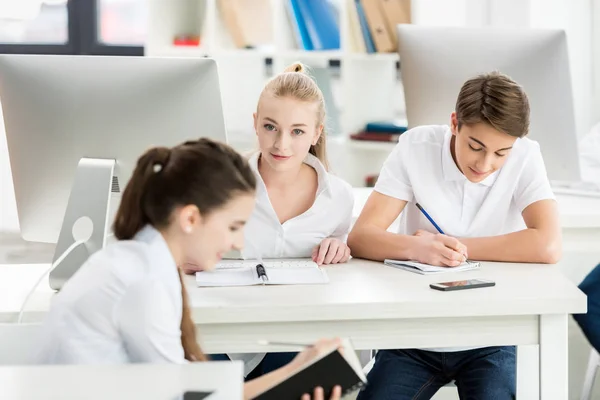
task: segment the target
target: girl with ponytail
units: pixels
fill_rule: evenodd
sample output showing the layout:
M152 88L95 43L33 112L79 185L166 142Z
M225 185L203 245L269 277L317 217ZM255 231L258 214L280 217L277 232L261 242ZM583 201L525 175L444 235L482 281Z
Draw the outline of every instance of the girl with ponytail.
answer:
M123 194L113 227L114 234L118 241L93 254L64 286L53 303L44 323L39 361L46 364L100 364L169 362L177 363L207 360L196 340L195 326L191 318L187 295L179 266L189 259L201 269L211 270L227 250L242 249L244 240L243 228L254 207L256 179L246 160L226 145L205 139L183 143L173 148L152 148L140 158ZM245 398L250 399L281 378L339 343L335 341L323 341L302 353L286 366L245 386ZM316 390L314 399L323 399L322 390ZM332 398L339 399L339 387Z

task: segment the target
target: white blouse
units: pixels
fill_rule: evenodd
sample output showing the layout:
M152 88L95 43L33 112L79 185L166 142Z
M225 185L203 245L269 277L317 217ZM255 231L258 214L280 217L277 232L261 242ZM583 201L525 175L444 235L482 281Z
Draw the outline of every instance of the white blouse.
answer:
M182 292L176 264L161 234L153 228L148 226L138 233L134 240L120 241L110 245L91 256L65 285L55 299L43 325L42 340L37 360L44 364L99 364L163 362L174 363L186 363L181 342Z
M281 224L270 201L266 187L258 170L259 153L255 153L248 161L257 178L256 206L245 227L245 245L241 256L246 259L256 258L257 251L264 258L303 258L310 257L314 248L325 238L338 238L345 242L351 225L354 197L351 186L339 177L327 172L322 163L314 156L309 153L303 162L314 168L318 177L318 187L314 203L307 211Z
M313 249L325 238L337 238L346 242L352 220L354 201L352 187L345 181L328 172L318 158L309 153L303 162L316 170L318 179L318 187L314 203L307 211L281 224L270 201L266 187L258 170L258 161L260 153L256 152L248 161L257 178L256 206L245 227L245 244L240 256L245 259L257 259L257 252L263 259L274 258L304 258L311 257ZM244 361L244 371L245 377L261 362L266 353L245 353L243 354L227 354L231 359Z

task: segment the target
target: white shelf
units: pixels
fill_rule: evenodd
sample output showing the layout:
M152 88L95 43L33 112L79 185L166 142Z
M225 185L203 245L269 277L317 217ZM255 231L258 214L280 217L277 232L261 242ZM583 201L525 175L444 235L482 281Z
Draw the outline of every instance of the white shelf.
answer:
M202 46L196 46L166 45L168 46L154 47L151 55L157 56L158 55L168 57L198 57L239 56L248 56L252 57L261 56L265 58L274 58L305 60L309 61L314 60L346 60L351 61L368 60L387 61L394 62L399 60L398 53L353 53L336 50L320 51L286 50L277 52L272 49L261 48L253 49L217 49L210 51L206 48Z
M349 52L344 54L344 59L353 60L368 60L389 61L399 61L399 53L363 53Z
M356 140L348 139L346 142L346 146L351 149L364 150L373 151L377 151L390 153L396 146L398 142L384 142L376 141Z
M360 53L353 51L350 37L348 7L355 2L345 0L340 2L339 19L341 48L337 50L307 51L296 48L295 38L286 9L288 0L245 0L264 5L263 1L268 1L268 16L259 22L272 32L272 43L256 49L237 49L219 9L220 0L149 0L148 38L146 44L146 56L192 57L211 57L217 61L223 102L225 121L229 131L244 131L252 128L252 114L255 110L260 93L270 75L281 72L290 64L296 61L304 62L311 68L328 68L330 60L341 60L341 68L330 83L333 88L334 106L338 111L341 132L352 133L362 130L367 122L395 119L402 110L397 107L402 98L398 91L398 76L396 66L399 57L397 53ZM330 156L339 171L344 171L344 178L353 184L362 185L364 174L373 174L396 143L358 141L350 140L347 135L331 137ZM172 44L174 37L183 34L200 34L201 47L176 46ZM271 68L266 68L265 58L270 58L272 62Z
M398 142L383 142L377 141L355 140L349 138L345 136L333 136L328 138L328 146L339 146L343 147L348 150L371 151L376 151L380 152L389 153L394 149Z

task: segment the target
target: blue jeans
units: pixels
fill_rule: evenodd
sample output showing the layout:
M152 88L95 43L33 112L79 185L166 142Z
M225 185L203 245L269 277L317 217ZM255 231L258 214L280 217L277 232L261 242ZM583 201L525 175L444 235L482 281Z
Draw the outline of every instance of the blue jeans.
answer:
M261 362L257 366L257 367L246 376L245 381L248 381L273 371L282 367L292 361L298 353L292 352L287 352L285 353L267 353ZM229 361L229 357L225 354L208 355L214 361L220 361L224 360Z
M514 346L505 347L493 347L453 352L437 352L414 349L400 350L382 350L377 353L375 363L368 375L368 384L359 394L356 400L421 400L430 399L441 387L454 380L461 400L508 400L516 398L516 351Z
M590 343L596 350L600 352L600 265L599 263L582 282L579 287L587 296L588 307L587 314L578 314L573 316L574 318L581 328L586 337Z

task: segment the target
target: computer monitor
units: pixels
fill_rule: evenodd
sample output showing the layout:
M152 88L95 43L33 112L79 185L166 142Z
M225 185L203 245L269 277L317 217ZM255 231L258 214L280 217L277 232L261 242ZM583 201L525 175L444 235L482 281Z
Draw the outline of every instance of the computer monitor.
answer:
M529 138L539 142L546 165L549 180L576 181L581 180L579 161L566 35L560 30L439 27L399 25L398 29L401 75L405 93L407 118L409 127L427 124L449 124L451 114L454 110L457 96L463 83L471 77L496 70L509 76L522 85L529 98L531 111Z
M21 234L26 241L57 243L54 263L68 251L69 255L50 273L50 285L57 290L91 254L104 246L110 225L108 207L112 192L118 192L127 184L138 158L152 146L171 146L203 136L227 142L216 63L212 59L36 55L0 55L0 100L2 107ZM77 239L77 228L86 227L89 238L84 245L69 249Z

